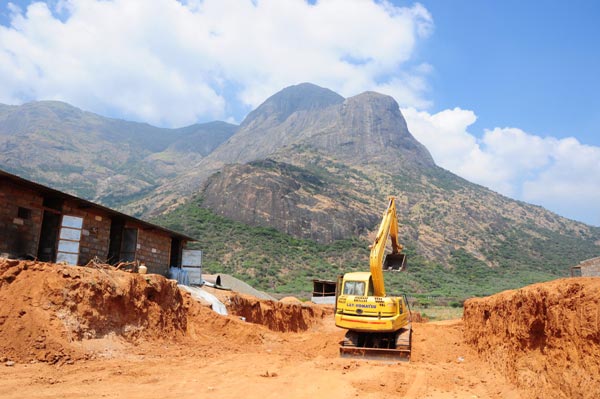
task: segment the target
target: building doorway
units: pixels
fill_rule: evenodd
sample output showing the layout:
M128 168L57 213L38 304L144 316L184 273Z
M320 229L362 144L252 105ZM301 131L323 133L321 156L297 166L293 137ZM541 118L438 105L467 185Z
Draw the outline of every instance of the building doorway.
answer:
M181 266L181 262L182 244L180 239L176 238L172 238L171 240L170 261L170 267L179 267Z
M117 264L120 260L120 256L123 234L125 223L124 219L115 217L111 221L108 258L108 263L113 265Z
M56 251L58 235L60 225L61 215L52 211L44 210L43 215L37 257L40 261L47 262L54 262L56 259Z

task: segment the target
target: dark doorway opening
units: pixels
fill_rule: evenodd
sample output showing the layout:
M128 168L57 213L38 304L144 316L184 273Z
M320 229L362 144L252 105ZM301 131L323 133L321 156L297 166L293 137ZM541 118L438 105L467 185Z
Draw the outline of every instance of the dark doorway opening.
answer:
M125 224L124 219L118 218L113 218L111 221L108 260L109 264L117 264L120 260L120 255L122 242L123 232Z
M58 212L62 212L63 200L62 198L56 197L44 197L43 202L43 207L49 209L54 210Z
M179 267L181 266L182 244L180 239L176 238L172 238L171 241L170 260L170 264L169 266Z
M123 236L120 257L121 261L133 261L136 259L137 241L137 236L138 230L135 228L124 228L123 231Z
M56 258L56 247L61 217L61 215L57 213L46 210L44 210L43 215L37 258L41 261L48 262L54 262Z

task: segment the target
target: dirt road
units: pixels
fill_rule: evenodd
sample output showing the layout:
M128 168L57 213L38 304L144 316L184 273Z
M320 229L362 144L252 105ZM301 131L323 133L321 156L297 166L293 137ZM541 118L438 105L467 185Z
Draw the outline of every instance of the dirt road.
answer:
M190 398L205 395L220 398L266 399L271 398L332 398L351 397L376 398L519 398L518 391L478 359L475 353L462 342L461 322L416 324L415 328L413 360L409 363L388 364L378 362L341 359L337 355L338 342L344 334L333 326L333 320L325 319L310 331L299 333L278 333L256 325L243 326L256 331L259 342L240 342L225 338L220 342L209 336L207 343L202 341L172 344L167 342L134 346L117 338L96 340L93 345L101 349L96 359L77 361L72 364L50 365L44 363L18 364L11 367L0 366L0 398Z

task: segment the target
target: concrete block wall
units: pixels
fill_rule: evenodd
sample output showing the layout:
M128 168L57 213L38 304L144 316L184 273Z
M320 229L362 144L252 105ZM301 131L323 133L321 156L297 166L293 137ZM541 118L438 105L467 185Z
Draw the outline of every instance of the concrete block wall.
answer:
M43 212L41 208L43 200L43 198L32 191L14 186L8 183L2 182L0 188L0 253L7 253L11 256L15 257L28 255L37 256L37 252ZM19 207L29 210L27 218L18 218Z

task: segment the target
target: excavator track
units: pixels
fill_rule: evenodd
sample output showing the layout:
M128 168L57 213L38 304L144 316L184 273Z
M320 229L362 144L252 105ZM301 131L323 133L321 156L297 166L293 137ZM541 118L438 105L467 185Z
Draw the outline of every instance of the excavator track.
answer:
M408 325L394 333L385 334L377 333L361 333L354 331L348 331L340 347L340 356L344 358L364 359L368 360L391 361L409 361L411 353L412 333L412 328L410 322Z

